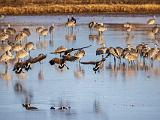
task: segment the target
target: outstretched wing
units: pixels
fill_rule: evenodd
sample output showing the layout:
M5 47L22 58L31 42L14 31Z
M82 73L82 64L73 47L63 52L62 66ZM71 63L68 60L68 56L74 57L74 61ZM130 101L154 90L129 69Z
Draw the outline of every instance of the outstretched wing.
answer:
M87 62L79 62L82 64L89 64L94 65L98 62L94 61L89 61Z

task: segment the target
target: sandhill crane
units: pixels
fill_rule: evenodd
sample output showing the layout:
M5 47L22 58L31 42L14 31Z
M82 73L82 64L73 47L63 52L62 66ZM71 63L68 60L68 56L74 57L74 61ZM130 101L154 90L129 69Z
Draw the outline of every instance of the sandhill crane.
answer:
M108 53L109 51L109 55L110 53L114 58L114 65L116 62L116 58L120 59L120 58L119 54L118 54L116 49L112 47L110 47Z
M149 19L147 22L148 25L152 25L156 23L156 17L154 15L153 18Z
M14 57L11 52L8 51L4 53L0 56L0 62L8 62L9 60L14 58Z
M78 61L79 59L79 64L81 59L81 58L85 56L85 51L83 50L78 50L74 55L74 57L76 57Z
M77 26L76 25L76 19L73 17L69 18L68 19L68 20L65 25L68 27L68 31L69 33L69 28L71 28L71 32L73 33L73 27Z
M98 31L99 35L103 35L101 34L108 29L107 28L104 24L105 23L97 23L95 27L96 30Z
M133 27L130 23L126 23L125 22L124 27L126 29L128 36L131 31L132 31Z
M6 28L6 33L10 35L15 35L16 34L16 30L9 25L11 24L8 24L8 28Z
M0 47L0 52L4 52L4 53L11 50L12 48L10 45L6 44L1 44Z
M45 29L44 26L41 26L36 28L36 32L37 32L39 36L39 40L40 40L41 32Z
M31 34L30 30L27 26L26 28L23 28L23 33L24 31L27 35L28 36L32 35Z
M62 53L68 49L63 46L61 46L59 47L53 52L50 53L53 54L60 54L60 58L61 57L61 53Z
M18 60L22 59L28 56L30 54L28 52L22 49L23 50L18 51L16 55L16 58L18 58Z
M104 43L102 43L102 47L98 48L97 47L96 54L97 55L102 55L102 59L103 57L103 55L107 53L108 48L106 47Z
M125 59L127 59L129 63L135 61L137 61L138 57L138 53L128 53L125 55Z
M27 43L27 36L28 38L31 34L31 33L28 27L24 28L23 29L23 35L24 33L26 37L25 38Z
M49 27L50 39L51 41L53 38L53 32L55 28L55 25L53 24Z
M120 61L121 64L121 59L123 52L123 48L119 47L117 47L115 48L117 55L120 57L118 57Z
M28 42L27 45L26 43L24 48L28 53L29 51L29 55L30 55L30 51L33 50L35 50L36 49L34 43L32 42Z
M104 62L106 59L107 58L102 58L102 60L96 61L91 61L85 62L81 62L79 63L84 64L88 65L87 64L94 65L96 66L92 69L95 71L96 74L97 70L98 70L102 67Z
M147 56L151 61L151 65L153 68L153 61L155 57L156 57L158 52L159 52L159 48L158 50L156 43L155 45L155 48L150 48L150 50L148 50L147 55Z
M6 17L4 15L0 15L0 20L2 20Z
M154 60L159 61L160 63L160 51L158 51L158 52L154 58Z
M20 44L14 44L16 45L12 46L12 50L13 52L17 52L23 49L25 47Z
M39 33L44 29L44 26L41 26L36 28L36 32Z
M6 29L4 29L4 31L0 33L0 42L1 40L3 45L3 42L7 40L9 37L10 36L6 33Z
M13 59L14 57L11 52L8 51L6 52L0 56L0 62L4 62L6 65L6 71L8 68L8 64L9 60Z
M157 24L152 30L152 32L154 35L154 39L156 39L156 35L159 31L159 28Z
M148 52L147 57L153 61L153 60L158 52L159 50L156 48L151 48Z
M22 31L23 32L18 33L15 38L16 43L17 42L21 42L20 43L25 39L26 39L27 35L26 33Z
M58 58L53 58L53 59L49 61L50 65L58 64L60 69L61 69L65 66L68 70L69 68L66 64L66 60Z
M44 36L44 41L45 39L45 38L48 34L48 32L49 32L47 28L44 28L40 33L41 36Z
M92 21L92 22L89 23L88 26L90 30L90 34L91 36L91 32L95 27L97 23Z

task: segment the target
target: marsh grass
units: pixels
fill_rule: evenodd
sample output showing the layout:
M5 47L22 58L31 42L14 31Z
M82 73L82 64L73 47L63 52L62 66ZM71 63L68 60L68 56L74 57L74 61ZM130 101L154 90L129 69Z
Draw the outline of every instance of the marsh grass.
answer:
M0 9L0 14L11 15L34 15L51 14L61 14L65 13L82 14L105 13L121 13L138 14L159 14L160 12L160 5L158 4L151 4L137 5L119 4L96 4L78 5L73 5L69 4L65 5L53 4L32 4L28 4L30 5L16 6L1 6Z

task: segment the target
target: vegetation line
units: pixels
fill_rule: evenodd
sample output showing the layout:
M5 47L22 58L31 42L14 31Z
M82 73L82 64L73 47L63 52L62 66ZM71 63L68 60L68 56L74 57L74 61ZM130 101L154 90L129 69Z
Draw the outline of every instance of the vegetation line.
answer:
M160 4L148 4L138 5L120 4L98 4L76 5L68 4L64 5L56 4L28 4L30 5L16 6L1 6L0 9L0 14L9 15L34 15L51 14L63 14L67 13L80 14L85 14L102 13L108 13L106 14L112 13L110 14L119 13L136 14L160 14Z

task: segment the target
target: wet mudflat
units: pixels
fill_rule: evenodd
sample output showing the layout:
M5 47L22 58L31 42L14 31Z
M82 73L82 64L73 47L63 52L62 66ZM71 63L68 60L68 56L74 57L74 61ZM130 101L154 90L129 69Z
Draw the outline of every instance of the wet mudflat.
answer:
M12 71L14 65L9 64L7 72L5 69L5 65L0 63L0 119L6 120L13 119L17 120L24 119L28 120L30 119L41 120L45 119L50 120L50 119L63 120L80 120L84 119L86 120L90 119L110 120L118 119L122 120L126 119L135 120L148 120L152 119L156 120L160 120L160 91L159 87L160 81L160 62L155 61L151 64L150 60L146 60L145 65L139 57L139 61L132 64L130 64L125 60L123 58L120 64L118 59L115 65L113 56L107 58L102 68L96 74L93 70L93 65L89 65L79 64L78 61L72 62L67 62L68 69L65 68L61 70L56 66L50 66L49 61L55 57L59 57L59 55L51 54L56 48L62 45L68 48L76 48L93 45L85 50L86 54L80 61L92 61L101 60L102 56L96 56L96 49L102 46L102 42L107 47L120 47L125 48L132 45L134 47L141 43L145 43L151 47L155 47L155 43L159 48L160 37L149 32L153 27L143 26L152 16L143 16L139 15L135 16L110 16L100 15L98 16L74 16L77 20L77 25L72 32L65 27L65 23L67 20L67 16L8 16L1 21L1 28L5 28L7 24L11 24L19 33L24 27L28 27L32 34L27 38L27 42L33 42L37 49L30 52L30 57L35 57L39 54L42 53L47 55L42 64L37 63L31 66L31 70L22 72L19 75ZM107 30L100 36L98 36L97 31L93 30L91 33L87 24L92 21L107 23L111 23L115 25L106 24ZM53 32L53 38L51 39L49 34L45 37L40 38L36 32L36 28L42 25L47 28L53 23L55 24L55 28ZM30 111L26 110L22 107L22 103L24 103L26 94L31 95L31 100L32 105L38 107L39 111ZM125 29L115 26L118 24L123 24L128 22L135 24L142 24L142 26L135 28L128 33ZM25 94L18 94L14 88L17 82L21 83L28 93ZM60 106L61 104L72 107L68 110L61 111L50 110L50 106ZM160 17L156 16L157 24L160 24Z

